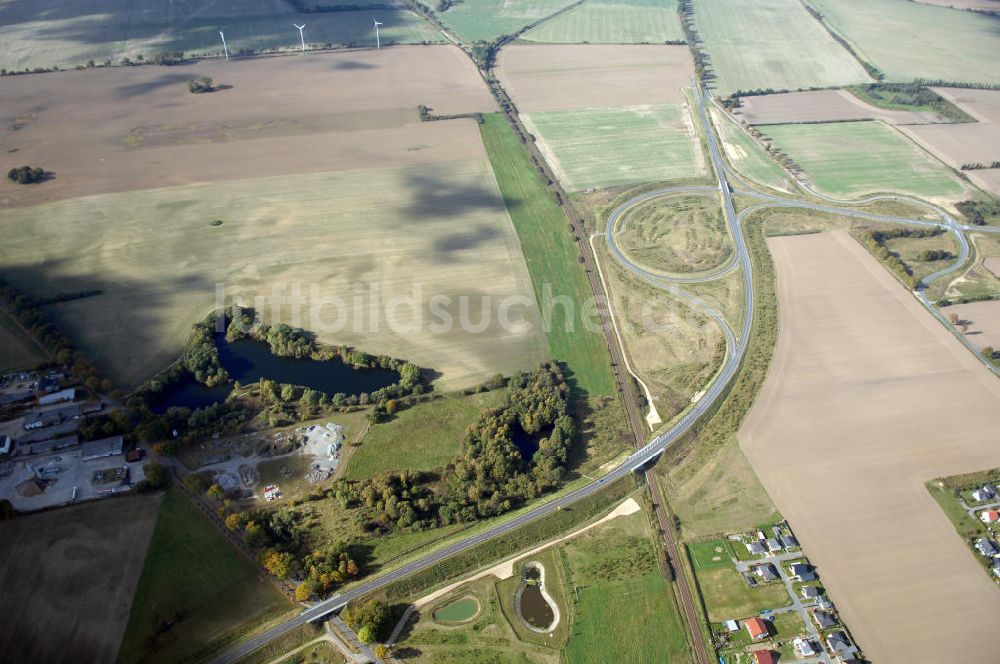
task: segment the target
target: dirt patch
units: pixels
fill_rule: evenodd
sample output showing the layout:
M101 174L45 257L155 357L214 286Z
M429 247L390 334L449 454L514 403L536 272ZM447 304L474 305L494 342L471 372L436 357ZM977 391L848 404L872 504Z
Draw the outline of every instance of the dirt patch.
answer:
M411 47L294 57L256 58L228 63L203 61L181 67L139 67L89 70L7 78L3 80L4 113L0 120L0 169L35 163L56 174L45 186L27 187L0 182L0 206L29 205L77 196L261 176L366 167L374 162L424 161L441 157L441 136L419 121L417 106L426 105L443 114L497 110L495 104L470 61L457 48L448 46ZM228 88L206 94L189 94L186 81L205 76ZM408 138L388 130L406 131Z
M742 106L733 113L750 124L778 124L808 122L823 122L879 119L891 124L922 124L947 122L947 119L934 113L886 110L869 105L845 90L818 90L745 97L741 100Z
M761 394L740 433L741 445L778 508L788 519L823 579L823 583L870 659L877 662L952 661L959 652L963 661L989 660L995 651L993 626L1000 609L1000 594L955 532L953 526L923 486L928 479L998 466L1000 455L994 434L1000 424L1000 383L845 231L770 239L777 271L781 324L775 359Z
M690 87L693 65L687 47L660 45L515 45L502 50L499 58L498 69L501 80L521 112L532 112L611 107L686 101L681 88Z
M5 616L0 626L0 651L5 661L88 663L114 662L128 618L133 596L161 501L161 496L143 496L108 500L20 518L0 525L0 581L4 589Z

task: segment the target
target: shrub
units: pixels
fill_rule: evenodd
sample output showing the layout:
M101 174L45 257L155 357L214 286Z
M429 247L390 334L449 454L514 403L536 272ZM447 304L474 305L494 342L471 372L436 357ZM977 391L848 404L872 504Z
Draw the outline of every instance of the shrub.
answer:
M13 182L19 184L31 184L40 182L44 180L48 174L45 170L39 167L33 167L25 165L20 167L13 168L8 171L8 179Z

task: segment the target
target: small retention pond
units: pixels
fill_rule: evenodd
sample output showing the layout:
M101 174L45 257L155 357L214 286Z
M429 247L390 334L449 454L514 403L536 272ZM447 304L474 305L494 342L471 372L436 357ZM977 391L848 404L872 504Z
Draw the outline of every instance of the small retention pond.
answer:
M386 369L356 369L342 362L339 358L327 361L282 357L272 354L269 345L249 338L227 343L221 335L216 342L219 352L220 362L232 379L244 384L256 382L263 378L313 389L331 395L338 393L353 395L374 391L397 382L400 378L397 372ZM174 406L180 406L192 409L202 408L224 400L232 389L231 383L210 388L196 382L192 376L170 387L156 402L154 410L161 413Z
M448 604L433 613L434 619L441 622L465 622L475 617L479 611L479 605L476 599L472 597L464 597Z
M545 588L545 569L539 562L527 562L522 570L521 582L515 597L515 611L522 622L531 630L540 633L551 632L558 624L560 616L558 607Z

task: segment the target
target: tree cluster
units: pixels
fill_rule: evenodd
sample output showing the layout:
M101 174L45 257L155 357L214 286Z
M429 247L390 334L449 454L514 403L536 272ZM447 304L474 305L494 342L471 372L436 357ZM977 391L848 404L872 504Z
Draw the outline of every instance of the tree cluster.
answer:
M46 171L39 167L33 167L25 165L20 167L11 168L8 172L7 176L10 181L19 184L31 184L43 181L48 175Z
M211 315L202 322L195 324L192 335L184 351L182 359L184 366L195 378L199 382L211 387L222 384L229 379L229 373L222 367L214 335L214 315Z
M950 251L944 250L925 250L916 254L916 260L923 262L930 262L942 260L948 260L956 257Z
M352 603L347 605L341 613L341 619L357 633L359 640L366 644L370 644L375 641L384 641L389 635L389 630L392 626L392 616L388 606L380 600L371 599L361 603Z
M956 204L957 209L974 225L986 225L991 222L995 222L1000 221L1000 201L995 200L985 201L978 201L966 200Z
M194 93L204 93L211 92L215 89L213 79L209 77L201 77L203 78L189 80L187 84L189 92Z
M962 164L961 170L972 170L995 169L1000 168L1000 160L995 160L987 165L981 162L967 163Z

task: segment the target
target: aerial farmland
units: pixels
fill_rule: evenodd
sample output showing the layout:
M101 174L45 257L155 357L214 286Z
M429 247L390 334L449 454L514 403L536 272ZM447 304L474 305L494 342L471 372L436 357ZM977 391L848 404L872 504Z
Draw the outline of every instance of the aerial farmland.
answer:
M78 663L315 664L335 662L721 664L992 661L991 627L1000 615L1000 464L994 440L1000 403L1000 154L998 150L1000 7L996 0L501 0L272 0L93 2L0 0L0 460L0 558L4 559L1 643L8 659Z

